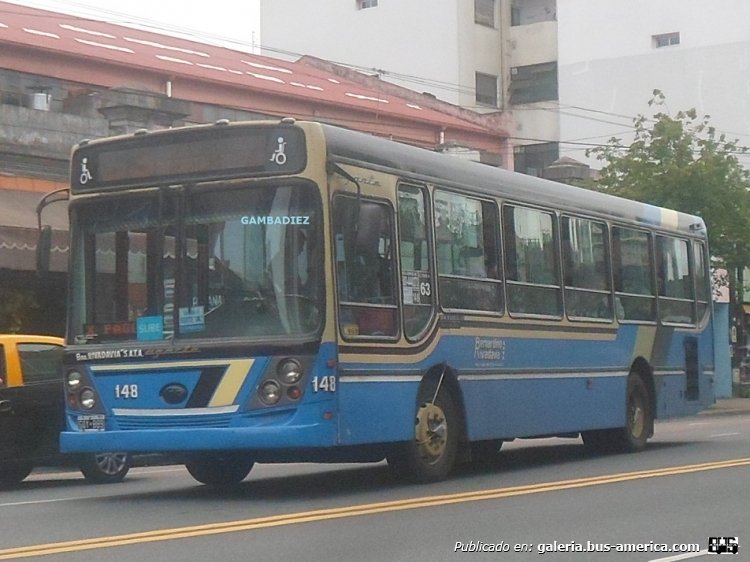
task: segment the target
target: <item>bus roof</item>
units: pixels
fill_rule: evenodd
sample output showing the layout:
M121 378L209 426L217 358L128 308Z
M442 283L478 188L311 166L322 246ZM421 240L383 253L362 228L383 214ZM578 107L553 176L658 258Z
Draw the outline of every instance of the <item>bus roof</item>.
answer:
M443 185L468 189L476 193L560 210L580 213L639 224L694 236L705 237L706 229L702 218L684 213L598 192L514 172L402 144L354 131L322 124L330 156L334 160L356 164L368 165L393 171L407 177Z

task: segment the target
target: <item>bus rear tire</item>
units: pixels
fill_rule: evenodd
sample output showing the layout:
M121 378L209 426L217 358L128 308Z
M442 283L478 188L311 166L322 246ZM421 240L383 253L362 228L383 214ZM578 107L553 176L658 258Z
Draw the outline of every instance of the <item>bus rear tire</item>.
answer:
M642 378L632 373L628 378L625 404L626 418L626 425L620 428L582 432L582 438L587 448L599 452L636 452L644 449L648 439L653 434L654 413L647 387Z
M243 455L230 453L218 453L216 454L196 456L188 461L185 465L187 470L194 479L203 484L214 486L225 486L237 484L247 477L254 465L254 461Z
M445 479L454 467L459 439L459 421L454 399L446 386L442 386L435 396L436 382L421 385L418 395L414 429L414 439L403 444L388 457L388 462L398 476L416 483L425 483L439 481Z

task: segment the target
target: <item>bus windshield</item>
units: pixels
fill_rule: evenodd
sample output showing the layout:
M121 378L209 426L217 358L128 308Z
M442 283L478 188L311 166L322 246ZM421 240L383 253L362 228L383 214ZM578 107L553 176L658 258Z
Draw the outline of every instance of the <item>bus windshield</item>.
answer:
M73 213L75 229L73 248L71 323L69 333L74 344L121 341L148 341L178 338L275 338L316 334L322 324L323 276L321 267L314 267L322 258L321 219L319 191L309 184L288 183L218 190L193 187L172 187L128 197L115 197L76 204Z

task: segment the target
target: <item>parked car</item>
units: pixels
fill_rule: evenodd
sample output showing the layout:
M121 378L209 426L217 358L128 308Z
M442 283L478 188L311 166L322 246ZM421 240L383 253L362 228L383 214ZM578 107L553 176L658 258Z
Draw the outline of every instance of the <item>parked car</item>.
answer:
M131 459L128 453L110 453L75 455L64 455L59 452L59 434L64 426L64 401L62 367L63 340L57 337L30 335L0 335L0 487L17 484L27 477L35 466L64 465L77 465L87 480L97 483L112 483L121 481L129 471Z

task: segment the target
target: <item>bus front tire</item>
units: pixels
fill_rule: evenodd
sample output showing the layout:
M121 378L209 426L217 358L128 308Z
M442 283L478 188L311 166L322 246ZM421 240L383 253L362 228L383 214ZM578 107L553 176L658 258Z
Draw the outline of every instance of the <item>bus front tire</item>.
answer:
M109 484L118 483L122 481L128 473L131 466L131 457L128 453L122 452L108 452L88 455L82 459L79 467L86 480L95 484Z
M194 457L184 465L192 477L200 483L212 486L226 486L240 483L250 472L254 465L254 461L245 456L227 453L223 454L203 455Z
M454 400L445 385L436 393L436 384L423 384L419 391L415 416L414 439L401 445L398 450L388 457L388 462L399 477L418 483L427 483L445 479L451 471L455 463L458 444L459 421Z
M620 428L582 432L582 438L587 448L597 452L636 452L644 449L648 439L653 434L654 413L646 384L640 376L632 374L628 377L625 406L626 416L626 425Z

